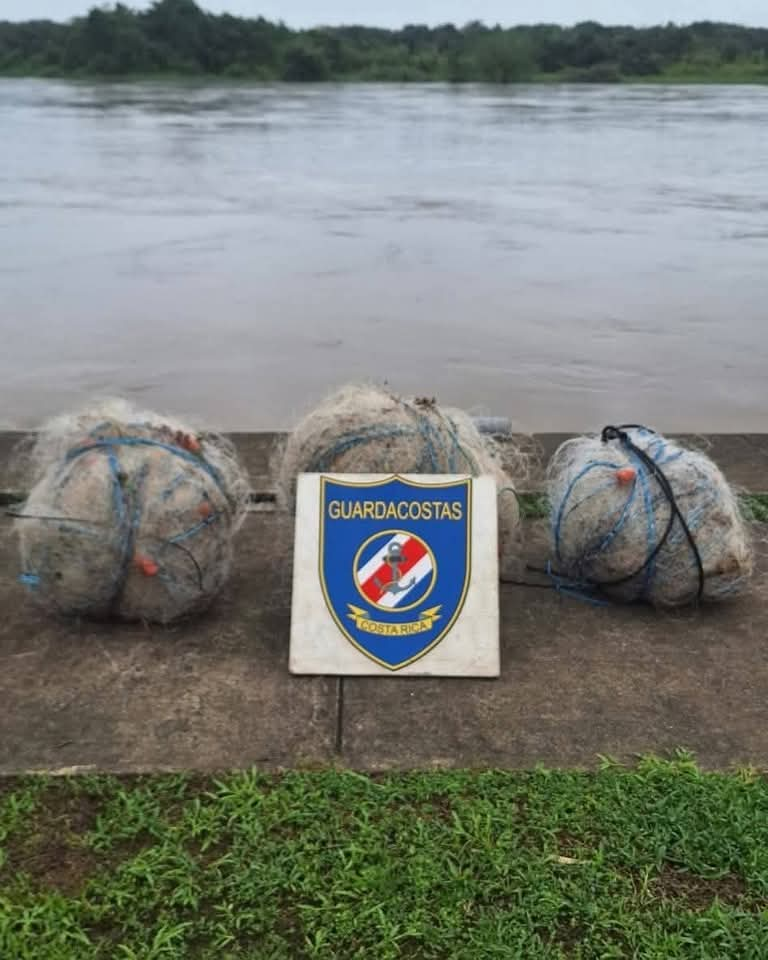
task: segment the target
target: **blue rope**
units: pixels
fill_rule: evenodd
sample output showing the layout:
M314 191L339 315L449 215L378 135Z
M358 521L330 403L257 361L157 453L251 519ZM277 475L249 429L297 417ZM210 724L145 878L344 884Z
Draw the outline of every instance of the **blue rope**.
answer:
M561 536L561 529L567 504L579 480L593 470L602 467L613 469L618 469L618 465L610 461L593 461L585 466L572 480L565 493L558 509L555 514L555 519L553 529L553 537L558 561L562 563L562 556L560 548Z
M579 574L585 581L574 584L561 577L558 588L577 591L603 589L629 582L642 575L636 599L648 595L658 573L658 555L665 543L679 543L684 536L691 547L691 557L699 576L699 598L702 594L704 582L704 564L692 533L701 523L716 497L716 490L709 484L711 496L693 510L684 515L668 480L661 469L661 465L677 461L685 451L672 449L666 439L643 427L606 427L602 434L603 443L618 439L636 471L632 489L617 519L596 547L588 551L577 563ZM645 514L647 559L636 573L614 581L601 583L588 576L588 565L597 556L606 552L632 515L638 489L640 493ZM557 561L563 563L561 544L562 527L565 517L592 496L605 489L605 485L600 485L566 513L566 509L579 482L595 468L617 470L620 465L603 460L595 460L588 463L572 478L558 506L554 509L552 529ZM658 532L655 510L662 502L668 503L670 512L663 534ZM635 441L651 437L645 449L637 446ZM650 484L653 479L659 487L659 492Z
M422 472L437 473L446 470L441 464L447 462L447 473L459 472L458 459L459 453L469 466L472 474L477 474L477 463L460 443L456 425L447 417L440 415L441 422L447 430L441 431L431 417L405 401L399 400L400 404L414 417L413 427L400 425L389 427L374 426L362 427L358 431L343 433L327 448L315 452L307 465L306 472L323 472L331 468L340 457L356 447L382 440L419 437L423 444L417 469Z
M546 574L550 579L556 592L589 604L598 607L610 606L609 601L595 596L595 588L587 583L575 581L554 572L548 560L546 567Z
M616 522L612 528L605 536L601 543L597 547L595 552L599 554L605 551L620 533L628 518L632 507L634 503L637 490L637 478L634 479L630 493Z
M90 442L71 448L65 455L60 471L61 477L53 503L58 504L62 491L70 481L74 472L70 467L83 455L98 450L106 454L115 524L107 524L107 535L117 548L117 561L110 577L111 586L106 605L113 611L118 604L133 562L145 504L143 496L150 465L146 463L129 477L124 473L119 455L122 448L148 447L160 449L198 468L213 480L226 497L222 478L216 469L203 458L173 444L142 437L98 437ZM49 548L47 542L35 563L36 570L23 571L18 580L30 590L46 589L46 582L53 574L47 572L49 563ZM177 536L159 541L161 545L176 547L190 558L198 573L197 584L202 589L199 567L190 551L181 546L181 542L192 537L222 517L218 511ZM56 522L60 531L87 537L99 537L105 534L63 518L48 517L40 519ZM172 593L188 594L192 588L162 569L156 574ZM180 472L159 496L163 500L168 500L172 494L188 478ZM78 608L84 612L95 606L102 613L107 612L104 597L90 603L84 601ZM208 491L201 490L201 498L209 502ZM105 422L96 431L112 426Z
M193 527L180 534L168 539L168 543L179 543L192 537L213 523L219 518L219 514L212 514L211 516L200 522Z
M113 450L109 450L108 461L112 480L113 498L116 512L120 525L124 524L125 516L125 504L122 486L120 476L120 467L118 459Z
M118 603L127 579L133 559L136 539L141 519L143 504L142 492L148 471L148 466L145 462L140 470L131 491L132 510L129 509L129 504L125 489L120 485L119 529L120 533L118 541L121 557L113 578L114 590L111 600L112 608Z
M105 448L110 449L122 447L153 447L161 449L187 462L203 469L215 482L221 491L225 493L224 483L218 471L206 460L174 445L151 439L136 437L98 438L86 445L73 448L66 453L65 461L70 462L75 459L98 448Z
M326 471L331 467L336 459L355 447L381 439L389 439L406 436L414 436L416 432L403 427L387 428L372 427L363 429L358 433L351 433L343 434L329 447L324 450L316 452L314 456L307 465L307 472L312 473Z
M438 466L435 444L435 438L439 446L443 446L441 438L437 437L432 424L427 419L416 414L417 420L417 429L421 436L424 442L424 448L419 468L431 473L437 472Z
M453 449L451 459L451 468L450 472L458 472L454 454L458 451L470 467L469 472L473 475L478 474L478 466L477 462L460 443L458 435L458 430L454 422L448 417L444 417L445 422L449 425L449 431L453 444Z
M186 482L187 478L186 474L180 473L174 479L163 491L160 496L163 501L168 500L177 489Z

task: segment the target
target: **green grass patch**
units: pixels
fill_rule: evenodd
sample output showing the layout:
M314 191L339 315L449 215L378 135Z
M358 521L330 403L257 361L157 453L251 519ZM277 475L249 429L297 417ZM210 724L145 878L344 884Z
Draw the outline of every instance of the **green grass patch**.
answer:
M523 493L518 495L518 503L520 510L521 517L528 520L543 519L549 516L549 502L546 494L540 493Z
M591 958L762 960L768 955L768 782L755 772L703 773L683 754L671 762L648 758L632 769L606 763L596 772L432 772L369 777L350 772L243 773L210 779L162 776L123 780L107 777L0 781L0 957L16 960L110 960L354 958L448 960Z
M759 523L768 523L768 494L745 494L740 499L741 505L745 516L750 522Z

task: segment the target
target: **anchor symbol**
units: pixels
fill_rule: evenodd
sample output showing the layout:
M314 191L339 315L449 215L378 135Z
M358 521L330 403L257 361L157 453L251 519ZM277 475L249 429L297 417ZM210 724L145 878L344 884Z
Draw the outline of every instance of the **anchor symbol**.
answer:
M400 569L401 565L407 562L407 558L402 554L399 543L389 543L387 550L387 555L384 561L390 568L391 572L391 580L388 584L383 584L378 577L374 578L374 582L377 588L386 594L390 594L397 595L406 591L415 585L417 579L414 577L405 585L401 585L401 576Z

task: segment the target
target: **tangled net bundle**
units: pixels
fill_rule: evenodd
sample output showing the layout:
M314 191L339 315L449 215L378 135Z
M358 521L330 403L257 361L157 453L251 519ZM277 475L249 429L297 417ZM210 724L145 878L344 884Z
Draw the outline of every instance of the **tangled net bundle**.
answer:
M519 552L519 511L513 481L502 464L500 448L491 439L481 435L468 415L460 410L441 408L431 399L405 400L379 387L351 385L338 390L300 422L279 453L276 467L278 502L289 511L294 510L297 479L300 473L401 474L461 474L493 476L497 484L499 520L499 548L502 559L514 559ZM521 469L523 460L521 455L516 459Z
M712 600L732 596L744 590L752 571L751 541L735 495L715 463L702 453L686 449L644 427L608 428L600 436L575 438L564 443L555 454L548 469L547 485L552 512L552 536L556 575L587 591L596 589L615 599L627 601L644 600L660 607L677 607L704 599Z
M20 547L23 580L38 603L53 612L90 617L167 623L204 609L224 585L231 566L233 537L245 517L249 483L230 442L217 435L195 432L184 425L147 412L138 412L122 401L112 401L74 415L55 418L31 441L24 468L31 491L14 524Z

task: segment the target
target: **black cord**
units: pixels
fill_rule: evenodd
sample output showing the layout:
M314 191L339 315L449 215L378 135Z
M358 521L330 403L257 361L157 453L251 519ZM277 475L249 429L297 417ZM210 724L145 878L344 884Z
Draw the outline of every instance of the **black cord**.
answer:
M42 522L69 523L79 523L99 528L109 527L111 525L104 523L95 523L91 521L78 518L58 516L36 515L21 513L6 509L5 516L13 519L26 520L34 520ZM192 551L179 543L173 542L169 539L151 536L147 539L152 539L164 546L173 548L183 553L191 562L194 567L199 592L204 592L204 578L202 570Z
M204 593L204 580L202 570L191 550L178 543L168 540L162 542L167 545L184 553L191 561L195 569L197 578L198 588L201 593Z
M670 516L662 537L640 566L630 574L614 579L605 581L585 580L584 586L600 591L605 591L629 582L642 574L659 554L666 544L673 530L675 519L679 520L681 527L694 555L698 576L697 602L702 599L705 585L705 574L702 558L695 539L679 507L673 488L662 468L642 449L635 444L626 431L636 429L652 433L656 432L639 424L623 424L619 426L606 426L601 433L601 439L604 444L616 439L638 457L657 482L670 506ZM501 578L503 583L537 589L558 589L555 584L539 584L516 580ZM564 581L568 578L554 570L538 568L527 565L526 570L544 576L553 576Z
M632 429L640 429L655 433L641 425L631 424L617 426L607 426L602 430L601 439L604 444L616 439L639 458L657 482L669 504L670 514L666 528L660 540L642 564L630 574L613 580L597 582L593 585L602 588L616 586L629 582L644 572L665 546L674 527L675 519L679 520L681 527L693 553L697 568L698 578L697 601L702 599L705 583L705 576L702 558L695 539L680 509L671 485L665 473L647 452L636 445L626 431Z

